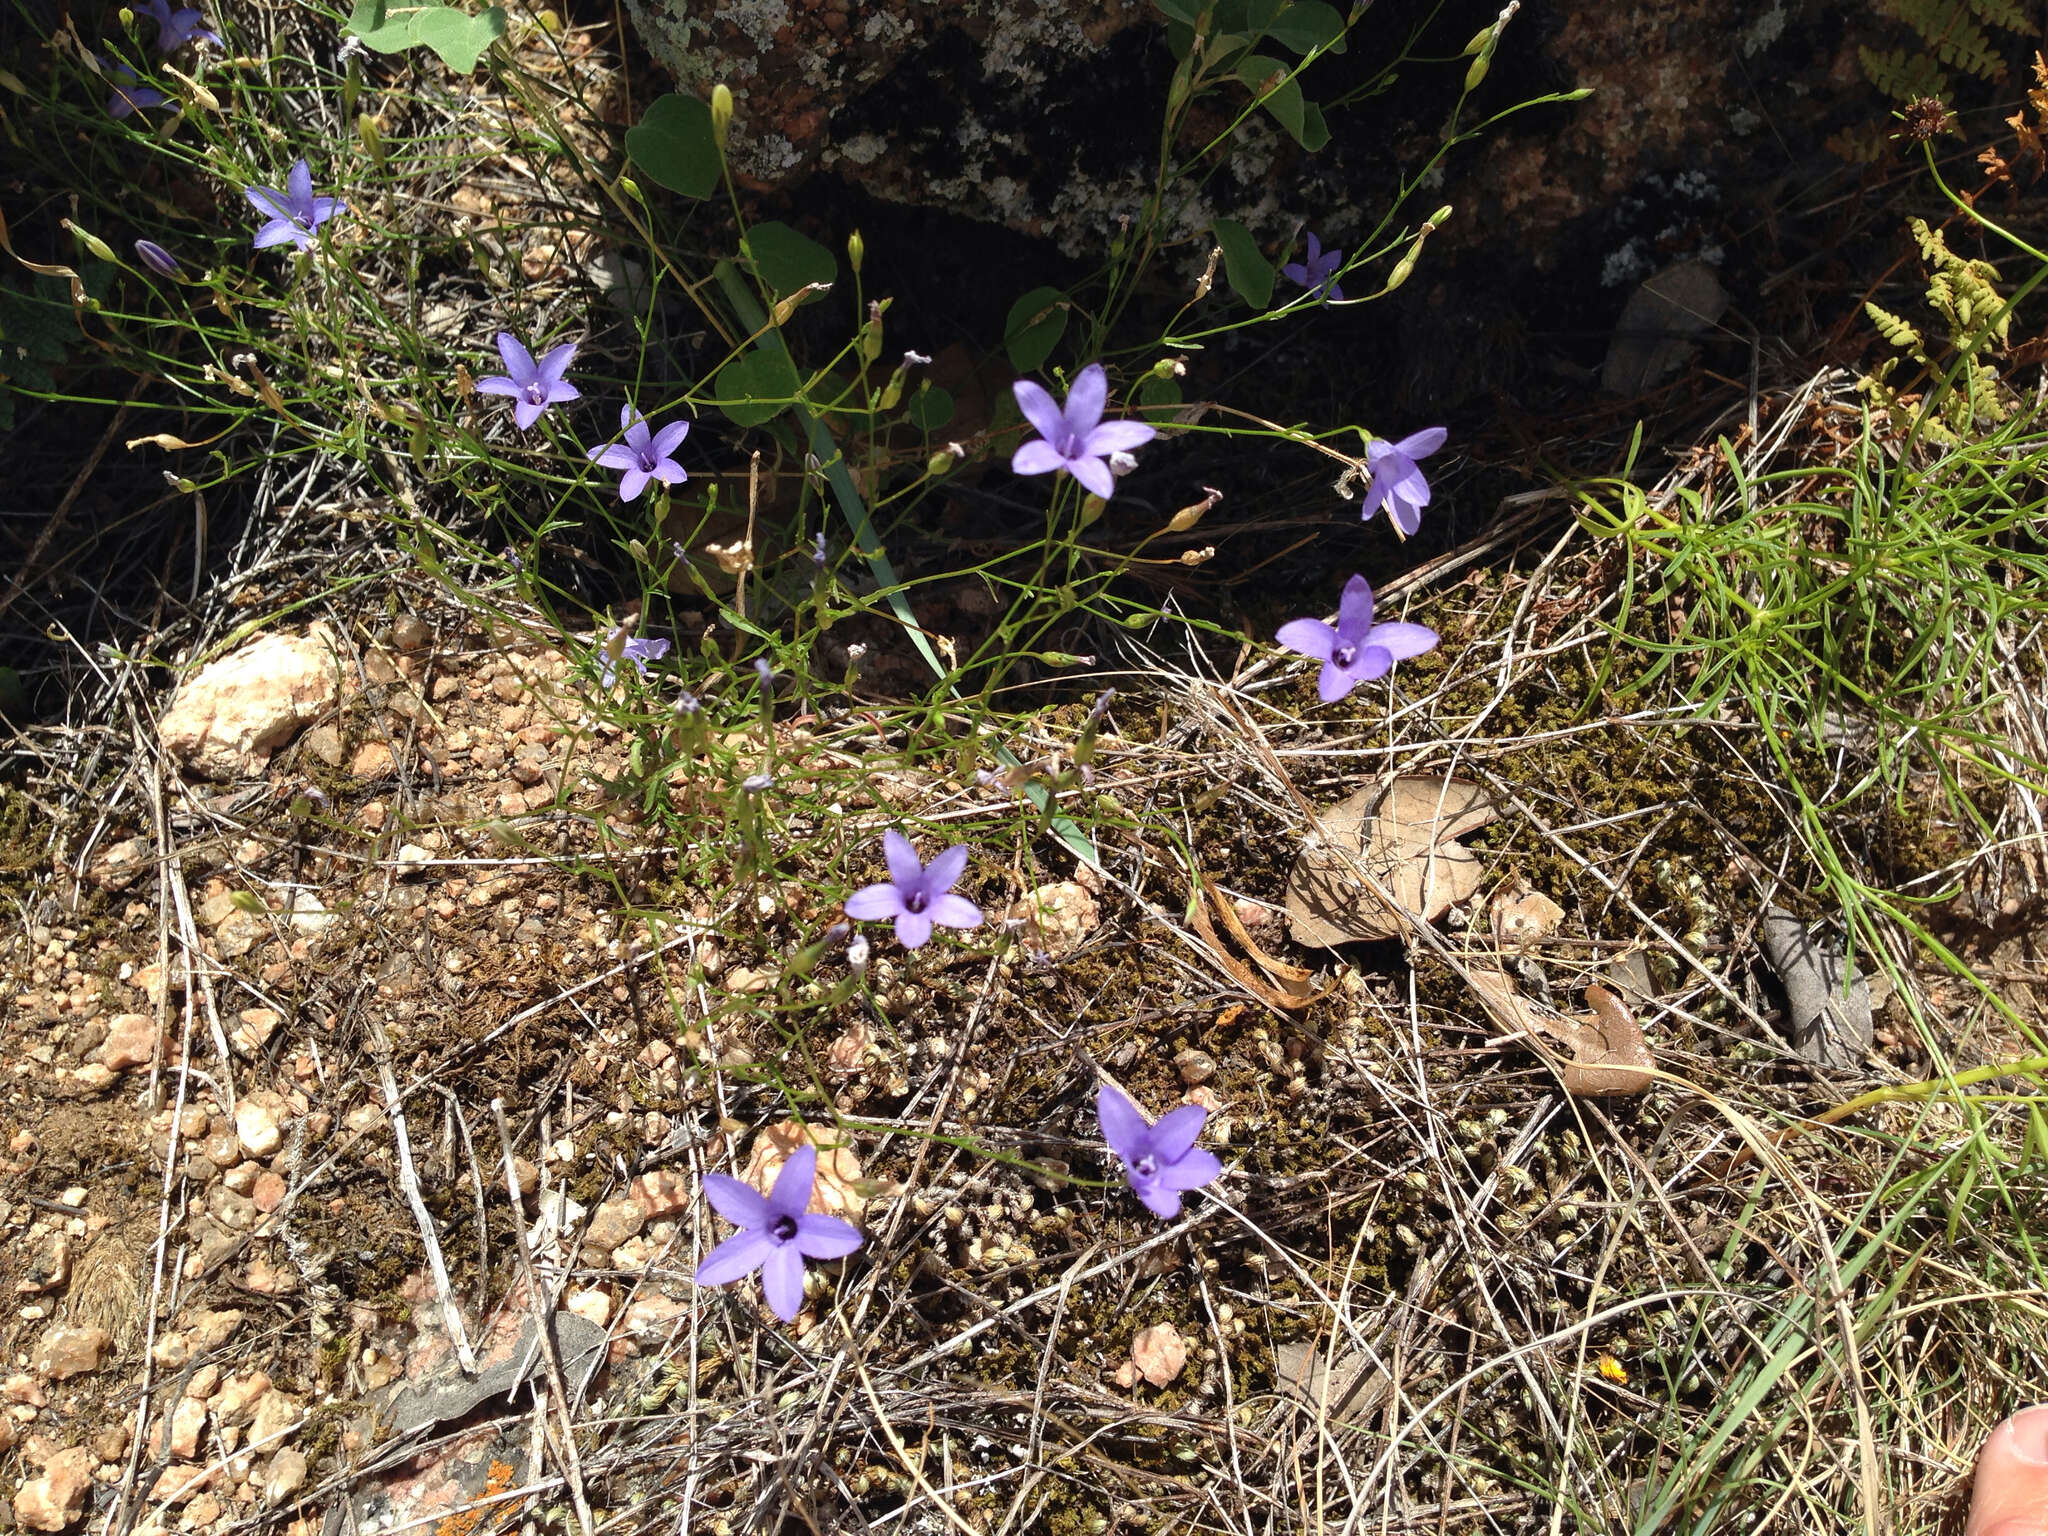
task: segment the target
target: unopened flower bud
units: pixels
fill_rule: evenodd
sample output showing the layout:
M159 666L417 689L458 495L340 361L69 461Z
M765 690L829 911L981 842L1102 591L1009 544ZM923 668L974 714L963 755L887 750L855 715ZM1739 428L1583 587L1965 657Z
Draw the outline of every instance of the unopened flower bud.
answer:
M1186 372L1185 361L1179 358L1165 358L1154 364L1150 371L1152 377L1163 381L1183 377Z
M1480 53L1493 40L1498 22L1490 22L1476 33L1461 52L1461 56L1472 56Z
M721 81L713 87L710 102L710 112L714 141L721 153L725 148L734 111L734 100L730 89Z
M162 246L146 239L137 239L133 244L138 257L147 268L168 279L177 279L181 273L180 265L172 255Z
M85 247L88 252L98 259L111 263L117 260L112 249L96 236L66 218L61 221L64 227L70 230Z
M1193 528L1210 509L1222 499L1222 491L1204 486L1205 495L1202 501L1185 507L1176 512L1167 525L1167 531L1175 533L1185 532Z
M1487 53L1482 53L1474 60L1465 77L1463 88L1466 93L1474 91L1482 83L1490 68L1491 56Z
M849 967L857 974L864 972L869 961L871 951L869 942L865 935L855 934L848 943L846 956Z
M1432 228L1440 228L1452 217L1454 210L1453 205L1446 205L1442 206L1433 213L1428 221Z
M381 172L385 164L385 151L377 121L372 115L366 113L359 116L357 122L358 135L376 168Z
M865 248L863 239L859 231L855 230L847 238L847 251L850 268L856 275L862 270Z
M954 454L942 450L933 454L929 459L927 465L927 474L935 478L947 474L956 462Z
M1413 272L1416 260L1412 254L1401 259L1395 266L1390 274L1384 291L1391 292L1401 286Z
M644 198L636 182L629 177L621 176L618 182L618 187L624 195L634 201L644 203Z

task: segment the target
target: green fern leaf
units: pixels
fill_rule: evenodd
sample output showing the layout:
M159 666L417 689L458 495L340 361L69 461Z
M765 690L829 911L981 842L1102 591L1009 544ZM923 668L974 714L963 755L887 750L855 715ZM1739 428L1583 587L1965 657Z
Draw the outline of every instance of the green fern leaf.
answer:
M1866 313L1889 344L1901 350L1919 351L1924 344L1919 330L1902 318L1872 303L1865 303Z

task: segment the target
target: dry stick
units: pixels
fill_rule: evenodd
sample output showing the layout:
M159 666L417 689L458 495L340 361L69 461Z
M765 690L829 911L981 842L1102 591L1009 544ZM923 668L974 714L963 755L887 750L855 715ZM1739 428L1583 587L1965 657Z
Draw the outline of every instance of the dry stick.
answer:
M391 1065L391 1046L381 1023L369 1009L363 1015L369 1031L397 1151L399 1184L415 1217L447 1331L464 1376L475 1377L477 1365L449 1279L434 1227L420 1190L412 1155L404 1108Z
M232 1115L236 1107L231 1050L219 1017L211 970L205 959L192 912L182 869L175 861L171 861L169 887L178 916L188 999L196 984L204 1003L210 1030L219 1060L220 1090L224 1110Z
M561 1421L561 1461L582 1536L593 1536L594 1526L582 1476L569 1395L551 1330L553 1296L544 1296L531 1260L513 1145L501 1098L494 1097L490 1104L499 1138L513 1223L514 1249L533 1313L537 1340Z

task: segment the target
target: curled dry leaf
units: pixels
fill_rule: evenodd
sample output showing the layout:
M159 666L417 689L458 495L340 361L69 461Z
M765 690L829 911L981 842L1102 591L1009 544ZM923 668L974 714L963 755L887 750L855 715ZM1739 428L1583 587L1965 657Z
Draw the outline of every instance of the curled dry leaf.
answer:
M1540 892L1519 884L1516 889L1500 893L1492 905L1492 923L1496 941L1503 947L1520 948L1547 938L1555 932L1563 919L1564 911L1556 902Z
M865 1020L856 1020L827 1046L825 1053L827 1068L836 1075L852 1076L861 1069L875 1043L874 1033Z
M1796 916L1778 907L1767 908L1759 929L1759 946L1786 988L1793 1048L1805 1059L1825 1067L1847 1070L1859 1068L1873 1037L1873 1011L1868 981L1849 962L1842 945L1831 936L1811 934Z
M1100 925L1100 911L1094 896L1077 881L1061 881L1037 887L1012 904L1007 915L1010 921L1021 925L1021 942L1028 948L1059 956L1071 950Z
M1589 1013L1568 1016L1523 995L1504 972L1476 967L1469 972L1469 982L1495 1021L1512 1032L1547 1036L1564 1046L1569 1055L1560 1075L1567 1092L1578 1097L1626 1096L1644 1092L1654 1079L1654 1058L1633 1015L1614 995L1598 985L1585 989Z
M1291 873L1285 899L1293 938L1302 943L1331 947L1347 941L1397 939L1405 933L1405 920L1359 881L1353 862L1376 879L1403 911L1425 922L1434 920L1452 905L1476 894L1484 877L1479 858L1455 840L1494 821L1498 814L1484 789L1466 780L1413 774L1362 790L1318 814L1330 844L1305 847Z
M769 1126L758 1135L750 1152L744 1175L746 1182L764 1195L771 1191L784 1163L806 1142L818 1148L816 1175L809 1210L814 1213L837 1216L858 1224L862 1221L872 1187L863 1178L861 1168L849 1141L829 1124L801 1125L792 1120Z
M1177 1377L1185 1366L1188 1354L1186 1343L1172 1323L1160 1323L1140 1331L1133 1339L1131 1347L1131 1362L1142 1376L1154 1387L1165 1387Z

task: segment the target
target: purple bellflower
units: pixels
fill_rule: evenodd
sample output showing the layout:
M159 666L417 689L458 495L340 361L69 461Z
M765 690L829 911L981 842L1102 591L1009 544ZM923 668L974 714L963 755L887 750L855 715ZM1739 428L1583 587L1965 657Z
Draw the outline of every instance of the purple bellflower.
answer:
M671 456L690 430L688 421L676 420L654 433L629 400L620 410L624 442L588 450L587 457L594 463L623 472L619 492L622 501L635 501L651 479L667 485L687 480L687 473Z
M955 845L938 854L929 866L922 865L911 842L899 831L891 828L884 836L885 856L891 879L853 892L844 905L847 916L861 920L894 919L897 939L908 949L919 948L931 938L934 924L960 928L974 928L984 920L981 910L966 898L950 892L965 870L969 854L966 845Z
M1422 509L1430 503L1432 492L1416 461L1434 453L1446 442L1447 430L1431 426L1398 441L1373 440L1367 444L1367 459L1373 474L1364 496L1361 515L1363 520L1370 520L1384 503L1388 508L1390 517L1403 534L1413 536L1419 525Z
M576 343L563 343L551 349L537 363L530 351L508 332L499 332L495 341L507 374L481 377L476 380L476 390L482 394L507 397L515 399L515 423L522 432L530 429L541 415L555 403L580 399L580 391L562 377L577 352Z
M668 639L636 637L625 641L620 651L620 658L631 662L643 684L648 680L648 663L660 661L672 647ZM609 689L616 680L618 662L606 652L599 651L600 680L604 688Z
M1342 591L1336 626L1309 617L1281 625L1275 637L1280 645L1324 662L1318 681L1320 697L1327 702L1343 698L1358 683L1377 679L1390 671L1396 661L1423 654L1438 645L1438 634L1425 626L1404 622L1373 623L1373 592L1364 577L1353 574Z
M842 1219L808 1212L818 1158L814 1147L805 1144L786 1160L769 1195L764 1197L748 1184L727 1176L707 1173L704 1180L705 1196L719 1214L742 1230L717 1246L706 1258L695 1275L698 1285L711 1286L734 1282L759 1269L768 1306L783 1322L794 1322L802 1305L804 1259L837 1259L855 1252L864 1241L861 1231Z
M1104 1139L1123 1163L1132 1189L1152 1212L1164 1220L1174 1220L1181 1212L1181 1193L1210 1183L1223 1172L1217 1156L1194 1146L1209 1111L1199 1104L1183 1104L1151 1124L1130 1100L1114 1088L1104 1084L1098 1095L1098 1115Z
M1101 421L1108 395L1106 373L1101 364L1091 364L1074 379L1063 407L1056 405L1046 390L1030 380L1016 380L1012 388L1021 410L1041 436L1022 444L1013 454L1012 471L1019 475L1035 475L1065 469L1090 493L1108 500L1114 494L1115 480L1107 460L1111 454L1127 453L1157 436L1153 427L1133 420Z
M143 264L158 275L167 279L178 279L182 272L180 264L165 248L153 241L138 238L134 242L135 252Z
M1343 250L1323 251L1316 233L1308 232L1306 238L1306 256L1303 262L1284 264L1280 271L1292 281L1310 290L1311 298L1342 300L1343 295L1333 276L1342 265Z
M167 56L194 41L204 41L219 45L222 41L219 34L203 25L204 17L197 8L185 8L172 11L167 0L141 0L139 9L156 21L158 27L157 48Z
M101 58L107 80L113 91L105 107L109 115L119 120L140 111L164 105L169 99L161 90L141 83L133 68L117 59Z
M254 184L244 189L246 198L268 221L256 232L254 247L262 249L292 241L302 252L314 249L317 227L347 207L340 199L315 195L309 165L302 157L291 166L284 191Z

